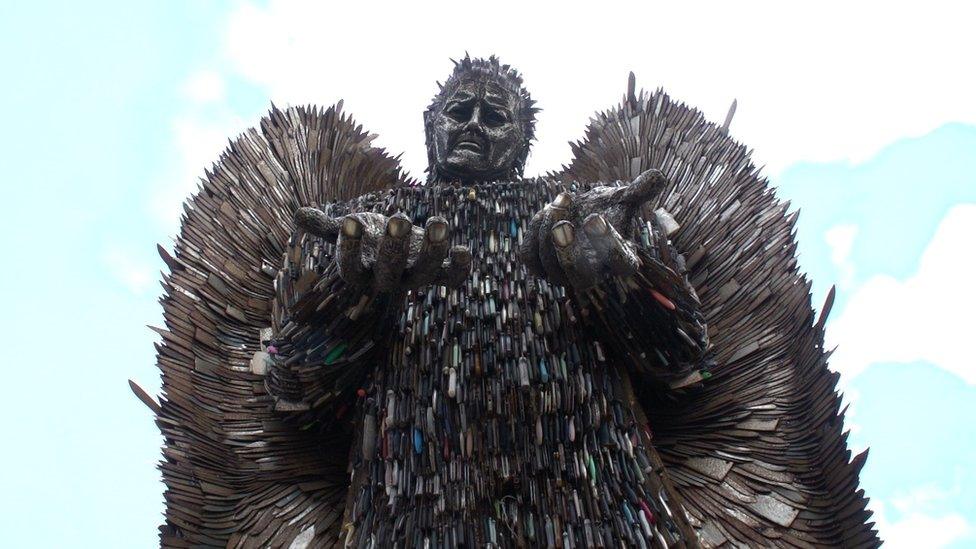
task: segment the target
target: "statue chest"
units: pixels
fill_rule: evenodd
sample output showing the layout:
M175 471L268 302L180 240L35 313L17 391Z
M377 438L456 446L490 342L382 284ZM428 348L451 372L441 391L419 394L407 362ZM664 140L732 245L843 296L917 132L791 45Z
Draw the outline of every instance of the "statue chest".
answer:
M611 528L617 519L627 528L620 496L628 493L645 500L643 472L650 464L638 441L640 427L621 398L620 373L611 363L603 346L586 329L564 289L527 274L518 257L519 238L532 215L550 201L558 189L539 184L469 189L412 189L389 198L418 224L431 215L443 215L452 223L452 244L469 245L473 256L472 275L457 289L435 287L408 295L375 378L375 394L364 436L374 436L375 457L365 465L368 479L360 495L355 521L375 529L380 540L434 537L497 542L502 539L540 542L575 523L584 539L589 528Z
M644 482L651 463L639 441L641 427L621 397L620 372L608 362L604 349L572 320L576 314L557 288L516 286L508 291L514 299L501 299L501 290L472 297L459 290L455 296L441 290L412 298L401 318L387 356L376 375L376 402L371 419L375 457L366 464L366 482L359 494L354 522L374 533L380 547L397 539L421 546L425 540L442 540L449 546L517 545L550 543L578 530L578 539L623 539L640 534L639 505L657 497Z
M421 223L431 215L442 215L452 223L452 245L469 245L473 255L472 275L458 288L433 287L407 296L385 362L377 411L380 424L378 446L382 458L412 460L424 473L435 474L455 458L465 461L481 460L485 475L509 480L527 469L552 466L552 449L575 440L609 411L602 387L606 384L605 354L599 343L587 337L563 288L526 274L517 253L522 233L532 215L550 201L555 191L545 184L531 183L485 185L473 188L418 188L392 195L387 203ZM538 456L536 448L550 448Z

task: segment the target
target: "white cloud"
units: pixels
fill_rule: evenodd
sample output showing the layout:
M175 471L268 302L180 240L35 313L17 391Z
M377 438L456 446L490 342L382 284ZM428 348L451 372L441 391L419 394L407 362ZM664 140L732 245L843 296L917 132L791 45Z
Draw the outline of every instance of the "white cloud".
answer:
M892 506L902 514L908 514L921 512L927 508L933 503L939 502L947 499L951 497L958 497L961 493L961 487L957 486L952 492L944 490L935 485L925 485L917 488L906 493L900 494L890 499Z
M155 278L151 267L136 260L121 249L113 247L104 251L103 260L111 275L127 289L137 295L143 294L154 282Z
M189 77L183 86L182 90L184 95L194 102L201 104L213 103L221 101L225 99L225 90L224 79L216 72L212 70L200 70Z
M885 542L885 547L891 549L904 548L908 549L944 547L968 534L971 530L971 525L958 512L939 517L935 517L920 513L912 513L895 522L888 522L879 517L878 522L879 533Z
M847 287L852 283L854 274L854 265L850 258L854 240L858 231L858 226L851 224L841 224L832 227L826 231L824 236L827 243L831 250L831 260L838 269L841 277L839 283L841 287Z
M875 512L875 519L880 535L885 542L885 547L903 548L915 548L919 547L934 548L943 547L972 533L973 528L966 518L957 513L952 513L936 516L931 504L960 496L961 490L958 486L950 493L933 485L925 485L893 498L889 502L872 501L870 506ZM894 507L900 517L896 521L889 518L889 507Z
M618 101L624 92L627 72L634 69L640 86L652 89L662 85L675 97L702 109L708 118L721 122L733 97L740 101L731 133L756 150L757 159L775 173L796 161L864 160L898 138L922 135L949 121L976 123L976 74L960 68L970 65L970 23L976 16L976 7L964 3L930 2L924 8L880 2L826 2L809 9L786 3L757 5L754 10L735 3L631 3L608 1L555 9L546 4L502 0L475 12L454 1L421 6L413 3L324 3L311 0L272 0L265 6L245 1L232 13L224 35L225 54L236 72L266 88L275 102L331 104L344 97L349 110L393 152L405 152L406 167L418 175L425 166L420 114L435 89L434 80L443 80L450 70L449 57L496 54L525 73L526 84L544 110L529 172L552 170L569 159L568 141L580 138L589 115Z
M828 324L827 335L828 345L837 345L837 350L831 359L831 366L842 373L847 382L872 363L926 361L957 375L970 384L976 384L976 369L969 344L973 338L971 312L976 309L976 294L969 286L976 277L976 249L972 241L976 231L976 204L961 204L952 208L940 223L933 238L922 255L916 274L902 281L888 276L876 276L866 282L853 293L841 315Z
M197 189L200 180L228 146L228 142L252 124L231 113L226 106L215 104L187 110L172 121L171 128L177 161L156 186L150 207L157 220L172 232L178 227L183 203L189 195Z

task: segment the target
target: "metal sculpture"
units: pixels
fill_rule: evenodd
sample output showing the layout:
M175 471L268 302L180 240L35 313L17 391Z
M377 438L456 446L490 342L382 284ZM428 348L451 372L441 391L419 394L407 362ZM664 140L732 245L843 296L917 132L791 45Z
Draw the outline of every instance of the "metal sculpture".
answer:
M857 477L865 455L850 459L842 429L842 413L822 346L825 311L814 321L807 282L797 270L791 216L726 130L660 92L636 94L633 74L623 103L593 120L569 167L543 178L521 179L537 112L517 72L493 59L461 59L424 115L430 164L426 186L404 176L398 164L337 108L277 110L232 143L188 202L174 256L159 248L171 272L164 276L166 328L157 347L164 385L159 404L135 386L136 393L155 410L163 436L166 517L160 536L164 546L563 546L877 546Z

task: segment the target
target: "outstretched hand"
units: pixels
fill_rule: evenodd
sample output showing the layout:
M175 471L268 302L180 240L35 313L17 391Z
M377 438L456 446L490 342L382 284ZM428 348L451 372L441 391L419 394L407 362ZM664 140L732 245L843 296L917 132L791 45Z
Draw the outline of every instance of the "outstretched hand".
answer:
M631 240L632 222L638 213L641 205L657 196L668 181L659 170L650 170L643 173L627 186L600 186L579 195L564 191L531 219L521 249L521 255L529 271L554 283L571 287L576 290L585 290L597 284L608 276L628 276L636 272L640 264L635 245Z
M334 219L316 208L304 207L295 212L296 223L307 232L336 243L338 273L347 284L366 288L371 294L404 292L431 284L453 287L461 284L471 271L471 255L469 249L463 246L450 246L448 222L442 217L436 216L428 219L424 228L417 227L402 213L389 217L375 213L355 213Z

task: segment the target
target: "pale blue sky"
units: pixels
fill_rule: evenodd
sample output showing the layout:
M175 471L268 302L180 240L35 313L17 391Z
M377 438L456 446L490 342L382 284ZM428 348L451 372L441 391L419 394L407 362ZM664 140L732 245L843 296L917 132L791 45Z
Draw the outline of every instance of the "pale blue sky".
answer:
M162 506L157 460L161 441L149 411L131 395L125 380L132 376L153 393L159 388L150 324L160 325L157 242L170 248L182 199L228 137L257 121L270 103L333 102L344 96L348 108L416 173L423 163L421 111L453 55L498 53L521 69L543 112L530 172L551 169L568 160L567 139L580 136L588 113L613 105L623 92L627 69L634 68L640 85L665 88L720 121L733 97L741 105L731 132L752 146L781 194L799 208L800 265L813 277L816 308L831 283L840 285L828 328L851 407L852 448L872 447L861 483L883 516L882 533L910 542L976 546L976 446L971 419L976 411L976 377L964 335L971 339L973 292L958 276L976 274L972 240L976 235L976 83L960 73L973 39L956 36L961 15L934 8L937 16L866 11L791 13L753 9L732 26L724 15L700 23L722 31L702 32L704 46L675 47L661 54L694 15L669 7L645 49L605 31L600 40L566 40L588 32L591 15L529 13L547 44L535 45L486 31L449 32L449 24L467 20L463 13L442 14L444 38L410 40L410 26L425 28L427 22L374 7L375 21L362 12L339 13L300 2L46 2L0 4L0 47L6 76L0 99L7 110L0 139L7 212L3 220L0 329L7 335L6 397L0 405L8 426L0 468L0 528L9 547L154 547ZM808 49L799 25L808 18L836 23L833 42ZM900 54L904 20L933 35L920 58ZM742 67L716 63L708 48L734 44L748 60ZM890 17L891 25L861 32L874 15ZM874 328L890 326L903 336L892 342ZM583 81L566 77L573 66L593 77ZM928 75L928 82L911 84L904 74ZM602 16L619 8L600 5Z
M976 125L948 124L923 137L899 140L863 164L834 163L793 165L774 181L781 195L801 208L798 230L800 264L814 281L815 306L819 306L830 282L844 280L844 272L831 260L831 250L823 236L831 227L848 224L858 227L849 255L854 273L839 291L830 318L835 320L844 315L852 295L881 275L901 281L916 276L920 257L932 241L940 221L958 204L976 204ZM976 518L976 445L972 420L976 415L976 387L927 360L881 361L864 366L864 370L847 381L847 394L855 393L850 418L856 426L849 441L854 449L872 448L861 476L862 486L873 500L885 503L885 519L899 522L913 513L942 518L956 513L971 524ZM940 316L912 318L911 295L890 295L891 299L905 302L903 324L961 323L970 337L974 324L965 305L973 300L962 296L972 290L964 285L950 290L961 298L936 304ZM973 274L973 247L958 249L959 258L946 257L942 269ZM964 352L962 341L924 341L926 331L919 328L919 348L949 345ZM976 234L975 210L968 210L969 234L961 235L970 247ZM971 529L954 546L973 546L976 542ZM832 336L841 347L855 345L840 333ZM887 340L870 339L870 345L892 345ZM966 367L972 376L973 360L967 354ZM837 322L828 322L828 330L837 329Z

